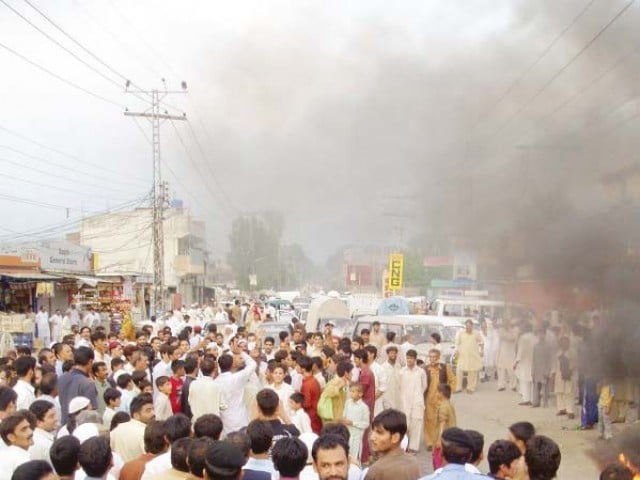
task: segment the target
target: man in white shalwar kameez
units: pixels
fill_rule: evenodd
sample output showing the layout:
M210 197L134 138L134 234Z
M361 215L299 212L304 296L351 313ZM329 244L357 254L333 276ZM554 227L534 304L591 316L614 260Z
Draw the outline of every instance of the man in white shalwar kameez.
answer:
M524 323L521 327L521 334L518 340L517 346L516 367L516 374L518 378L520 386L520 391L522 398L520 405L531 405L532 387L532 375L533 353L534 347L537 341L536 337L532 331L532 326L528 323Z
M221 374L213 381L221 387L227 408L220 412L223 425L223 431L225 435L231 432L239 430L248 425L248 412L245 400L245 389L255 371L256 365L255 361L246 353L242 351L241 355L245 365L243 369L231 372L233 364L233 356L226 354L219 357L218 362Z
M406 352L406 366L401 369L399 376L399 390L400 410L406 415L408 428L407 433L409 444L408 448L410 452L417 452L420 447L421 433L423 429L423 422L425 406L424 401L424 393L427 387L427 380L425 370L417 366L417 352L411 349Z
M503 391L507 388L515 388L515 377L513 369L516 359L517 328L513 325L509 324L506 323L500 327L498 331L499 344L496 358L496 362L498 377L498 391Z
M473 393L476 388L478 373L482 367L482 358L483 338L481 334L473 329L473 322L469 318L465 323L465 329L458 332L455 340L457 357L456 392L462 391L463 377L466 373L467 381L466 389L468 393Z
M51 335L49 321L49 317L48 313L42 305L40 309L35 318L37 333L36 337L44 342L44 347L49 347L51 342Z

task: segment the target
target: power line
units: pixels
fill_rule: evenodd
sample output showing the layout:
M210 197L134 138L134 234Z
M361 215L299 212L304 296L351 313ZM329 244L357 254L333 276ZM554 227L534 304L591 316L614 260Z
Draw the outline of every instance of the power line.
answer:
M100 76L120 89L122 86L99 70L85 61L54 38L44 31L4 0L0 0L1 3L3 4L24 21L44 36L53 43L65 51L75 59ZM28 3L28 0L24 0Z
M20 233L18 237L29 236L27 237L46 236L55 233L55 232L67 230L73 226L80 223L85 217L81 216L74 219L63 222L58 222L24 232ZM100 211L90 212L95 215L109 213L116 213L122 210L139 205L149 198L149 193L143 196L120 204L111 209ZM0 241L8 241L7 235L0 237Z
M57 209L72 210L76 210L80 211L80 209L74 207L70 207L62 205L39 201L26 198L9 195L0 193L0 199L2 199L19 203L22 203L30 205L41 206L48 208Z
M0 177L4 177L12 180L34 185L55 190L68 192L76 194L87 195L86 193L80 192L76 190L68 188L60 187L56 185L48 184L31 180L29 180L19 177L8 175L4 173L0 173ZM110 197L93 193L91 195L95 197L99 197L108 200L112 200L114 197Z
M534 60L510 85L496 101L486 110L478 118L471 128L471 131L474 131L481 121L490 115L504 100L527 76L567 33L584 15L590 8L596 0L590 0L583 8L571 21Z
M162 62L169 71L175 78L179 78L175 71L160 55L142 36L135 27L121 12L112 0L107 1L116 14L122 21L128 25L130 29L134 32L143 45L158 59Z
M129 191L117 188L91 182L75 180L63 175L53 173L28 165L5 158L0 157L0 161L22 168L27 168L31 171L37 172L51 177L60 179L67 182L74 183L78 182L85 186L100 188L101 189L124 193L130 193ZM46 163L47 161L23 152L18 152L37 161L44 162ZM16 151L15 149L0 144L0 148L4 148L12 151ZM52 165L66 168L59 164L51 163Z
M238 211L233 206L228 199L228 196L225 192L217 178L217 177L207 159L207 155L205 153L201 143L198 138L189 120L187 120L187 124L189 128L195 142L199 150L205 165L209 171L210 175L218 189L222 193L222 197L226 204L229 209L233 211Z
M215 216L219 216L219 212L214 211L209 209L210 207L203 205L195 196L190 193L190 191L171 167L167 161L166 161L164 155L161 160L161 161L164 166L169 172L173 177L176 182L182 187L185 195L192 199L194 204L199 206L204 210L202 211L207 211ZM136 124L139 130L147 142L152 146L152 140L148 136L140 124L136 117L132 117Z
M191 153L187 147L174 122L171 119L170 121L183 148L189 160L202 180L202 182L206 189L212 197L226 209L228 207L222 202L221 202L217 194L213 191L208 183L204 181L205 177L200 169L197 164Z
M581 56L594 44L603 33L621 17L622 17L635 1L636 0L631 0L610 19L586 44L545 83L534 94L491 135L494 136L500 133L520 114L525 110L559 77Z
M44 18L59 31L94 59L114 74L126 82L128 81L137 88L140 89L137 85L126 76L111 66L73 37L30 1L31 0L24 0L29 6ZM117 86L122 87L122 84ZM4 0L0 0L4 3Z
M125 106L83 87L55 73L23 55L13 49L2 43L0 43L0 47L17 57L51 76L68 85L93 97L120 108L124 110Z
M4 131L7 133L20 139L57 154L90 166L98 170L111 173L118 176L120 182L122 177L122 172L118 172L117 170L110 169L101 165L93 163L55 148L45 145L38 141L18 133L0 125L0 130ZM134 176L130 176L129 179L138 181L141 183L148 184L148 180L141 177Z

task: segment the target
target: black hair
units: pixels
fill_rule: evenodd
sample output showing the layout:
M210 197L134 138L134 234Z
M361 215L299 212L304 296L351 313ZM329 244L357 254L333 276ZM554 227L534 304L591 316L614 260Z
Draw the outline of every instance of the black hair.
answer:
M20 357L15 360L14 365L15 370L18 377L23 377L27 375L30 370L34 370L36 366L36 359L27 355L26 357Z
M188 452L191 444L192 443L192 439L188 437L179 438L172 442L171 447L171 464L174 469L184 472L189 473L189 467L187 463Z
M132 418L134 414L139 413L142 409L144 405L151 404L153 405L153 397L149 394L139 394L131 400L130 406L129 408Z
M222 373L230 371L231 368L233 364L233 358L232 356L227 354L222 354L218 359L218 364Z
M274 433L270 423L266 421L254 420L248 424L246 431L251 443L251 449L254 454L263 454L268 452L272 445Z
M106 367L106 363L102 361L97 361L99 362L94 362L92 365L92 372L94 375L95 376L98 371L101 367Z
M391 342L390 343L394 341L396 337L396 333L392 331L388 331L386 334L386 336L387 342Z
M204 377L205 376L210 376L216 369L216 363L214 359L204 357L200 364L200 369Z
M191 421L186 415L179 413L169 417L166 421L166 426L168 439L172 443L180 438L189 437L191 433Z
M551 480L555 477L561 461L561 453L557 444L551 439L545 436L540 435L536 435L527 440L526 451L524 455L530 480Z
M131 417L127 412L117 411L113 417L109 426L110 431L112 431L119 425L123 423L125 423L131 420Z
M54 404L48 400L37 399L30 405L28 410L35 416L38 421L43 421L45 416L51 409L55 408Z
M445 440L443 437L441 440L442 448L442 456L448 462L446 463L463 465L470 462L474 448L454 442Z
M74 352L74 364L80 366L86 367L95 358L93 350L91 348L83 346L79 346Z
M487 455L487 460L490 469L490 473L496 475L499 471L501 466L505 465L509 466L516 459L520 458L522 455L516 444L508 440L496 440L489 448Z
M5 411L11 403L17 404L17 393L11 388L7 386L0 386L0 411Z
M342 435L332 434L321 434L314 442L312 448L312 457L314 462L318 461L317 460L317 455L319 450L332 450L338 447L342 447L345 453L345 457L348 458L349 454L349 446L348 441Z
M214 414L204 414L197 419L193 425L194 434L196 438L200 438L205 437L217 441L219 440L223 429L222 421L220 417Z
M273 337L269 336L265 338L263 343L266 344L268 342L269 342L274 345L275 343L275 339Z
M54 473L52 466L47 461L41 460L32 460L18 466L13 472L10 480L41 480L46 475Z
M111 369L112 371L116 369L119 366L124 364L125 363L123 359L122 361L122 358L117 357L111 359Z
M112 462L112 453L108 438L97 436L85 440L81 445L78 460L87 476L100 478L110 469Z
M308 450L305 444L300 439L293 437L285 437L277 441L273 447L271 454L274 467L279 472L281 477L297 477L306 465L308 454Z
M377 358L378 352L377 347L373 345L366 345L364 348L364 350L368 353L374 354L373 355L374 359Z
M398 433L401 440L407 432L407 419L405 414L399 410L391 409L386 409L378 414L373 420L372 424L374 428L380 427L392 434Z
M108 406L109 406L111 402L116 400L122 396L122 393L118 390L114 388L108 388L104 391L103 395L103 399L107 407Z
M100 340L106 340L106 336L104 332L100 331L96 331L90 335L90 340L92 344Z
M295 403L298 404L303 405L304 403L304 395L298 392L294 392L289 398Z
M280 342L284 342L289 335L290 335L288 331L283 331L285 330L278 332L278 335Z
M311 358L305 355L299 355L296 361L298 365L299 365L301 369L307 372L311 372L312 370L313 364Z
M262 413L266 416L271 416L275 414L278 408L279 402L279 398L275 391L271 389L263 389L258 392L256 396L256 401L259 408Z
M7 445L11 445L8 437L10 434L14 434L16 427L25 420L31 424L30 419L30 412L24 410L20 410L4 418L0 424L0 436L4 441Z
M192 440L189 447L187 457L187 461L189 468L191 474L201 479L205 468L205 457L207 449L216 442L208 437L199 437Z
M241 452L244 457L247 458L249 457L251 450L251 441L244 428L242 430L229 433L226 438L226 441L236 446Z
M350 373L353 369L354 368L352 364L348 361L342 361L337 364L336 370L338 377L343 377L346 373Z
M80 451L80 441L75 437L71 435L69 435L56 439L51 446L49 451L51 463L58 476L70 476L74 474L77 469L79 453Z
M342 437L348 444L350 440L350 433L348 429L344 424L340 423L328 423L323 425L322 430L321 428L320 436L331 435L336 435Z
M471 439L474 446L472 453L471 460L470 458L470 463L475 464L480 458L483 452L484 446L484 436L480 432L473 430L464 430Z
M529 422L524 421L512 424L509 428L509 430L515 439L526 442L535 435L535 428L533 424Z
M197 358L191 355L188 355L185 360L184 363L185 373L188 374L192 374L197 370L198 366L198 362Z
M171 382L170 381L169 377L165 376L160 376L155 379L155 383L156 387L160 388L161 387L167 383Z
M441 343L441 336L438 332L434 332L429 336L432 338L437 342L435 343Z
M184 361L182 360L173 360L171 363L171 369L174 374L178 372L181 368L184 368Z
M119 388L125 389L129 384L132 380L132 376L131 375L127 373L122 373L124 374L119 375L116 382Z
M148 423L145 428L144 435L144 444L146 453L157 454L164 452L168 447L166 437L167 433L166 424L164 421L155 421L155 420Z
M40 381L39 387L40 391L43 395L52 395L57 387L58 383L58 377L56 373L52 372L48 372L43 375Z
M417 358L417 351L413 349L409 349L406 353L405 357Z

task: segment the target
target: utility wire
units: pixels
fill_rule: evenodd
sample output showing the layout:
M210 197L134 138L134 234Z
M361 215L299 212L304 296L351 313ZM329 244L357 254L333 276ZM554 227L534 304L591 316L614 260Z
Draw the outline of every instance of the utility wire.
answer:
M546 82L515 112L491 135L495 136L502 132L512 121L524 111L558 78L579 58L597 41L604 32L620 18L624 15L636 0L631 0L610 19L585 45Z
M216 186L221 193L222 197L226 204L228 209L232 211L237 211L230 202L222 186L218 180L216 175L211 166L207 160L207 156L204 150L200 141L197 136L195 131L190 121L187 118L187 124L204 162Z
M36 6L29 0L24 0L29 6L49 22L53 26L70 40L98 62L110 71L110 72L119 77L126 82L129 81L132 85L142 91L142 88L138 86L126 76L104 61L81 43L73 37ZM117 85L121 88L123 85ZM4 4L4 0L1 0Z
M86 172L71 168L67 165L60 163L54 162L48 159L31 154L7 145L0 145L0 148L11 151L45 164L58 167L66 171L70 171L77 174L84 175L94 178L97 176L95 172ZM77 181L81 181L85 184L114 191L129 193L128 191L118 188L110 187L103 184L94 184L86 182L83 180L74 180L64 176L65 180L76 182ZM136 188L140 188L140 184L129 182L119 179L117 182L118 184L135 186ZM44 172L48 175L57 176L46 172ZM113 182L112 180L108 180L109 182ZM21 164L20 166L26 166Z
M472 133L480 123L480 122L489 116L513 91L529 74L555 46L566 34L584 15L590 8L594 4L596 0L590 0L582 9L571 21L549 44L520 75L516 78L496 101L486 110L478 118L471 128Z
M34 200L22 197L18 197L1 193L0 194L0 199L3 199L9 201L31 205L40 206L53 209L63 209L68 211L73 210L81 211L81 209L76 208L67 206Z
M31 21L21 13L4 0L0 0L1 3L3 4L24 21L44 36L53 43L73 57L75 59L100 76L120 89L122 86L115 81L110 77L106 75L84 60L66 47Z
M123 173L116 170L110 169L99 164L93 163L55 148L47 146L36 140L30 138L22 134L18 133L0 125L0 130L4 131L7 133L20 139L57 154L73 160L90 166L95 169L116 175L122 180ZM130 176L128 179L135 180L146 185L150 182L142 177Z
M60 187L55 185L29 180L23 178L5 174L6 173L0 173L0 177L2 177L21 182L38 186L51 189L58 191L63 191L72 193L76 194L87 195L87 193L79 192L75 189ZM90 193L94 197L98 197L102 198L106 200L113 200L113 197L106 196L94 193ZM0 158L0 160L5 160L3 159Z
M13 165L19 168L26 168L31 171L41 173L50 177L57 178L63 181L75 184L79 183L83 187L85 186L98 188L104 190L129 194L131 192L119 188L111 187L101 184L79 180L72 179L66 176L39 169L32 166L5 158L0 157L0 161ZM43 160L28 154L23 154L38 161L42 162ZM14 151L11 147L7 147L0 144L0 148L5 148ZM55 166L65 167L59 164L50 163Z
M180 133L173 120L169 119L182 146L189 160L202 180L205 187L211 196L226 209L226 204L222 203L219 198L206 181L204 181L205 177L200 169L197 164L191 153L187 147Z
M122 109L126 108L125 106L119 103L85 88L59 75L30 59L4 44L0 42L0 47L17 57L51 76L68 85L93 97Z

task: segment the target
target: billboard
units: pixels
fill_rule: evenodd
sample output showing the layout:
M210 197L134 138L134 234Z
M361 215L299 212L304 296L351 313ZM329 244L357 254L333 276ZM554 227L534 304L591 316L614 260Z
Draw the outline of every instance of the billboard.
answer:
M403 254L399 253L391 253L389 256L388 279L388 290L391 292L395 292L401 290L403 287L403 278L404 258Z

